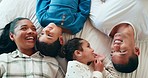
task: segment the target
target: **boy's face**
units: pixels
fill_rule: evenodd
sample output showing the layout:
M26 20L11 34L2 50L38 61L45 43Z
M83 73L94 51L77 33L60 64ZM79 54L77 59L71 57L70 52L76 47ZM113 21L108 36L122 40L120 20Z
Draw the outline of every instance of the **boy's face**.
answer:
M62 28L59 27L52 23L51 23L43 29L39 37L39 41L42 42L46 42L44 43L50 44L56 41L62 34Z

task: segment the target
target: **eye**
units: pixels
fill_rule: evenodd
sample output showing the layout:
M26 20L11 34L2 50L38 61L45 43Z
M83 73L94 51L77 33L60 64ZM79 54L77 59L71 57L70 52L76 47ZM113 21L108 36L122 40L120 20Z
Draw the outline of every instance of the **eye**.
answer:
M36 31L36 28L34 27L31 29L34 31Z
M44 35L43 31L41 34L40 32L40 35Z
M27 30L27 27L21 27L20 31L21 30L25 30L23 31Z

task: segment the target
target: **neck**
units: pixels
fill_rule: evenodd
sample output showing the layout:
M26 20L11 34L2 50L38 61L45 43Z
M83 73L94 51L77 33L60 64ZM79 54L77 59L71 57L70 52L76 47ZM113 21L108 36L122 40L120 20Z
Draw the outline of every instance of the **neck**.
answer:
M89 63L87 62L84 60L83 61L83 57L82 59L75 59L78 61L82 63L87 65Z
M30 56L35 53L35 49L19 49L20 51L21 52L26 55Z

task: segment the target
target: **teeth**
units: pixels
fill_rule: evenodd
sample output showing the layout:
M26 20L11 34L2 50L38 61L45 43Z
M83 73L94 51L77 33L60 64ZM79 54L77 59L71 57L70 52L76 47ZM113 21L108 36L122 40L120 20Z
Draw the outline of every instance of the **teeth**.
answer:
M34 37L27 37L27 40L34 40Z
M120 40L116 40L113 42L122 42Z
M116 40L113 42L118 43L122 43L124 41L122 40Z

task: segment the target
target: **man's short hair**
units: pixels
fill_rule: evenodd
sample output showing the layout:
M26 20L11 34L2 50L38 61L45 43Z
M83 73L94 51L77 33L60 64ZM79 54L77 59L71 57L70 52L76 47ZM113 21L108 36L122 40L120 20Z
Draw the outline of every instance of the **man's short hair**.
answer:
M137 69L139 61L138 63L138 56L134 54L134 55L130 57L128 63L126 64L117 64L113 63L114 68L118 71L124 73L130 73Z

